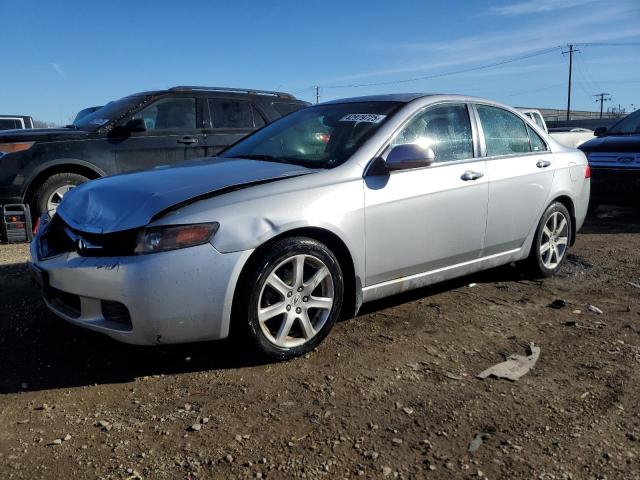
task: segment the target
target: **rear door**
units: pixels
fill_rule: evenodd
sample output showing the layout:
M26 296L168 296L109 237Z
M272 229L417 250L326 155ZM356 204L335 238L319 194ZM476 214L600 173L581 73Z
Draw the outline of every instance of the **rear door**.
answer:
M266 121L251 100L243 98L221 97L209 97L207 103L209 118L206 133L206 155L212 156L251 133L256 129L265 125Z
M144 119L146 131L120 135L116 137L110 137L110 142L115 145L117 167L120 172L151 168L156 166L173 164L196 156L200 156L204 153L203 140L198 134L203 130L199 128L197 100L194 96L175 96L171 97L163 97L148 105L138 112L120 121L119 125L123 125L134 119Z
M486 161L489 181L489 199L484 256L500 253L520 248L531 230L536 227L543 210L547 204L555 171L553 163L553 156L546 143L537 133L518 116L505 109L489 105L476 104L474 108L478 120L481 143L480 147Z

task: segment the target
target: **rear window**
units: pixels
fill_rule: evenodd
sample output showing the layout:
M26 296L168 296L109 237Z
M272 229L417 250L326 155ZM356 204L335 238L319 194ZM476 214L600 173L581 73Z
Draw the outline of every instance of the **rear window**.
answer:
M495 107L482 105L478 105L477 108L485 138L486 150L486 156L493 156L508 155L529 152L531 151L529 136L525 122L511 112Z
M298 103L291 103L273 102L272 105L279 114L283 116L298 110L304 107L305 105Z
M208 101L211 120L212 128L245 129L254 129L253 107L249 101L241 100L217 98L210 98Z

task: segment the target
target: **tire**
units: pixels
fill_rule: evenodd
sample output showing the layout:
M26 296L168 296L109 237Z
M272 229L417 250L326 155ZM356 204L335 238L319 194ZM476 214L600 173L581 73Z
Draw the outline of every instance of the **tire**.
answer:
M238 316L234 321L239 322L260 354L275 360L285 360L305 354L318 346L331 330L340 314L344 295L344 281L340 265L334 254L322 243L306 237L293 237L277 241L268 247L250 267L236 301ZM296 272L300 264L302 258L302 277L297 277Z
M52 217L65 191L90 180L81 174L69 173L59 173L51 176L44 181L36 190L32 198L31 207L34 214L34 219L38 218L44 213L48 213Z
M529 268L536 276L547 277L553 276L558 270L566 259L567 254L572 233L572 225L570 213L562 203L558 202L553 202L546 210L541 218L536 231L528 260ZM557 229L552 228L555 224Z

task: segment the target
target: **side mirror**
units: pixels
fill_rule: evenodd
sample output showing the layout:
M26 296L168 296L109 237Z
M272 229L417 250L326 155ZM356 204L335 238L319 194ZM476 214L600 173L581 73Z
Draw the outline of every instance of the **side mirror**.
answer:
M426 167L431 165L435 159L435 152L429 147L424 147L417 144L405 144L393 147L386 158L386 166L388 171L392 171L409 169Z
M607 132L608 131L607 127L597 127L594 131L594 136L599 137L604 136Z
M145 122L142 118L139 118L130 120L119 128L121 129L119 130L129 133L139 132L143 132L147 130Z

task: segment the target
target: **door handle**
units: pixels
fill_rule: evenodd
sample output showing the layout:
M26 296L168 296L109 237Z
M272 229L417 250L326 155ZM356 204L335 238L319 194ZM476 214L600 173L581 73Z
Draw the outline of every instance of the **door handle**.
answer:
M537 167L540 168L545 168L551 165L551 162L547 160L539 160L536 164Z
M185 136L177 140L177 142L183 144L187 145L197 143L198 141L198 139L194 137L190 136Z
M461 179L465 181L471 181L476 180L484 176L483 172L478 172L470 170L466 171L462 174Z

